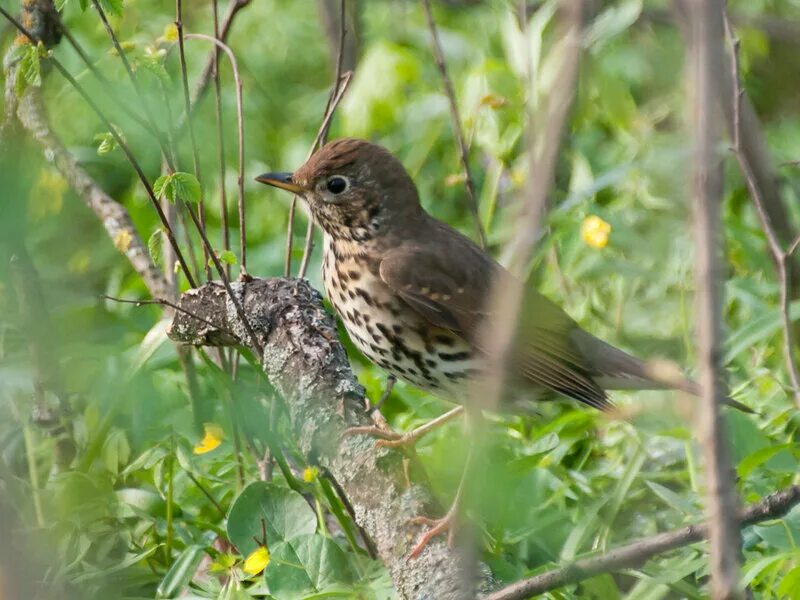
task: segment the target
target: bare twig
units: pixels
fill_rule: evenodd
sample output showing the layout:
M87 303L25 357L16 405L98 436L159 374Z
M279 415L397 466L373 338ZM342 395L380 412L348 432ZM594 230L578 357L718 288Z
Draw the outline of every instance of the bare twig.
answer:
M184 104L184 110L189 133L190 143L192 154L193 174L202 187L202 180L199 168L199 154L192 116L191 103L188 80L183 23L182 0L176 0L175 24L177 31L179 60ZM205 231L206 226L205 219L205 208L204 195L201 191L198 207L199 225ZM211 280L211 272L209 262L208 250L203 245L203 266L207 280Z
M168 162L171 160L169 154L166 150L163 138L154 120L145 95L142 90L137 77L130 63L127 58L127 56L110 24L104 11L98 0L92 0L92 3L100 18L103 25L111 40L113 46L118 55L133 86L136 94L144 109L145 120L149 125L149 129L153 134L159 144L163 154ZM127 106L126 102L118 102L122 106ZM96 71L92 66L89 70ZM113 84L108 88L113 89ZM174 165L170 165L174 170Z
M214 48L209 54L199 77L195 84L191 99L192 111L196 108L207 88L214 70L215 58L218 48ZM245 7L250 4L251 0L230 0L227 11L219 28L218 35L214 36L221 41L225 42L232 27L235 18L238 12Z
M217 128L218 155L220 188L220 211L223 247L224 251L230 251L230 234L228 220L227 194L225 182L226 167L225 162L225 143L222 106L221 84L219 70L219 57L220 49L217 45L214 50L214 58L213 75L215 94L215 112ZM214 37L218 40L222 41L220 36L218 0L211 0L213 17ZM226 274L230 279L230 265L226 265Z
M246 274L246 232L245 209L244 180L244 127L243 114L242 83L235 55L229 46L218 39L207 35L194 33L185 35L185 39L198 39L210 42L225 52L231 63L236 89L237 122L238 136L238 161L239 165L237 182L238 186L238 201L240 236L240 257L242 274Z
M791 297L792 256L800 243L800 235L789 245L788 249L784 251L764 202L763 196L750 164L742 148L741 108L744 91L742 87L739 66L739 41L735 36L726 12L724 16L725 32L730 45L732 78L734 95L733 102L732 150L736 157L747 187L756 209L773 258L776 264L780 294L780 306L783 334L783 351L792 387L792 393L796 406L800 409L800 372L795 355L794 327L789 312Z
M311 149L309 152L307 159L313 154L314 150L320 148L325 144L329 127L335 111L348 87L352 77L352 72L348 71L339 79L330 97L324 118ZM313 248L313 236L314 226L313 219L309 218L307 228L303 255L298 275L301 279L305 276Z
M463 131L455 91L448 73L446 62L439 38L437 28L432 13L429 0L422 0L423 5L431 37L434 56L448 100L452 119L454 135L457 143L465 181L465 186L469 202L469 207L473 217L479 242L482 248L486 248L486 238L480 219L477 194L469 162L469 152Z
M726 395L721 362L723 342L723 312L722 285L724 273L720 258L722 243L721 205L723 192L722 163L716 151L721 135L719 72L722 65L723 3L719 0L695 0L692 5L690 58L692 62L693 117L692 126L695 141L694 174L695 200L695 275L697 290L696 299L700 397L698 412L698 435L701 441L706 464L707 504L710 550L711 596L716 599L730 599L743 597L739 582L739 572L741 537L736 522L738 499L734 486L727 438L720 415L720 408Z
M348 72L347 77L342 77L343 58L345 50L345 43L347 31L346 26L346 0L340 0L339 28L339 40L335 64L334 83L327 101L322 122L307 156L307 160L318 149L326 143L332 117L349 83L352 72ZM309 216L305 237L304 250L298 275L301 279L305 276L314 245L314 220ZM293 232L293 218L289 224L286 264L290 266L290 257ZM296 204L297 198L295 195L292 200L292 204ZM290 210L290 216L294 216L294 210Z
M704 524L698 524L636 540L602 555L583 558L572 563L513 584L486 596L482 600L522 600L567 585L574 584L601 573L614 572L629 568L639 567L657 555L704 540L708 537L708 527ZM772 494L741 511L738 516L738 527L744 527L765 521L780 518L800 502L800 486L794 486Z
M147 300L141 299L131 299L119 298L108 295L102 295L101 298L118 303L127 304L131 304L138 307L149 305L156 305L165 306L189 316L214 328L223 330L230 335L236 335L232 332L226 329L222 326L186 309L171 301L161 298L156 298Z

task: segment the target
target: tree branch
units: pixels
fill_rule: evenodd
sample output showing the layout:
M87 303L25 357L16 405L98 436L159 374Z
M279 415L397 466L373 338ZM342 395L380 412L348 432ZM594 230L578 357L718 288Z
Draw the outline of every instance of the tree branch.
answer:
M357 522L372 539L402 598L413 599L459 600L474 597L476 586L471 574L475 572L465 557L448 549L444 540L435 540L413 564L405 559L420 531L409 520L434 508L431 494L420 484L408 485L404 474L404 456L395 450L377 447L371 437L362 435L342 436L347 428L370 423L364 401L364 392L353 375L331 317L324 312L320 295L303 280L275 278L232 283L235 292L242 301L247 316L264 348L262 368L276 389L285 399L300 449L308 460L328 470L338 482L352 505ZM182 312L176 313L167 334L174 340L195 345L225 346L242 345L249 337L220 283L210 283L184 294L179 303L182 309L200 317L202 321ZM411 470L416 480L424 477L418 464L412 460ZM210 326L208 322L221 324L219 328Z
M482 600L520 600L564 586L576 583L602 573L614 572L629 568L639 567L657 555L707 539L708 535L708 527L703 524L695 524L672 531L658 534L622 546L602 555L589 557L516 583L486 596ZM743 510L738 515L739 527L744 527L783 516L800 503L800 486L796 485L767 496Z
M726 395L721 359L723 346L723 302L722 225L721 208L723 193L722 162L717 150L721 137L721 119L719 114L720 90L719 74L722 68L723 6L721 0L692 0L690 4L691 28L689 55L693 97L694 165L695 233L696 322L698 345L700 396L697 418L697 428L705 460L710 551L711 596L717 600L743 598L739 580L741 536L735 518L738 499L734 486L728 442L719 411Z

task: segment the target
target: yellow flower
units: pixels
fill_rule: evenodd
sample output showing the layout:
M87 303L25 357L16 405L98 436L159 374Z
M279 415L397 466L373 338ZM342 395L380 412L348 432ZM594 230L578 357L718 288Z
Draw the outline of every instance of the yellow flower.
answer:
M178 40L178 31L177 27L174 23L170 23L164 28L163 35L163 39L168 42L174 42Z
M260 546L250 554L245 560L243 568L244 572L252 575L256 575L263 571L266 568L270 561L270 554L268 549L264 546Z
M113 243L118 250L123 253L123 254L127 252L133 239L132 235L128 229L120 229L113 239Z
M607 246L611 229L611 225L596 215L591 215L584 220L581 227L581 236L584 242L592 248L601 249Z
M311 483L315 481L319 475L319 471L317 467L310 466L305 468L302 475L303 480L307 483Z
M195 445L193 449L194 454L205 454L217 448L221 444L223 437L223 432L220 427L212 423L206 423L204 426L204 436L199 444Z

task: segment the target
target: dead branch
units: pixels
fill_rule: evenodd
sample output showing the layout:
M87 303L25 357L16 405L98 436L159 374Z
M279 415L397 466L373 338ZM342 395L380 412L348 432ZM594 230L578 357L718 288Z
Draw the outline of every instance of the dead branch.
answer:
M561 587L579 582L599 574L615 572L630 568L637 568L656 556L674 549L690 545L708 538L708 527L704 524L695 524L672 531L658 534L632 542L601 555L584 558L572 563L513 584L483 598L483 600L520 600ZM765 497L760 501L739 512L737 525L741 528L765 521L780 518L800 502L800 486L796 485Z
M743 598L739 580L741 536L735 520L738 499L734 486L728 443L720 413L726 394L721 358L723 345L723 304L722 287L724 272L721 256L722 242L722 225L721 208L723 193L722 162L717 150L721 135L721 119L719 115L720 90L719 73L722 67L723 3L719 0L694 0L690 3L691 29L689 52L693 95L694 169L694 198L696 309L700 394L697 427L704 454L707 491L707 505L710 551L711 596L717 600Z
M475 589L471 567L465 557L448 549L444 540L435 540L418 559L409 565L406 558L419 532L409 519L434 508L430 493L420 484L407 485L403 467L404 455L394 450L376 447L372 437L360 435L342 436L347 427L369 424L370 420L365 407L363 390L353 375L332 318L323 310L321 296L303 280L276 278L231 283L264 349L262 366L271 383L285 400L299 447L311 464L319 464L333 475L352 505L357 522L372 539L401 596L408 599L460 600L474 597ZM243 344L249 338L236 311L220 283L210 283L182 295L179 305L185 310L201 317L202 321L182 312L176 313L167 334L174 340L195 345L226 346ZM417 481L420 466L412 461L411 467ZM209 326L208 322L222 324L220 328Z

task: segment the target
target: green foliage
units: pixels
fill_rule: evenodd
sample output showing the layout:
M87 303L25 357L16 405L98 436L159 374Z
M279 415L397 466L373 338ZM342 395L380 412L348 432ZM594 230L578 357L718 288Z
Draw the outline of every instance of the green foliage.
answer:
M41 70L41 60L48 57L48 52L40 41L38 44L23 43L17 46L10 59L13 61L18 61L14 85L14 90L18 97L22 95L28 86L40 87L42 83Z
M157 197L165 196L169 201L173 203L179 200L192 203L199 203L201 198L202 190L199 182L195 176L191 174L183 172L175 172L170 174L161 176L153 183L153 191Z
M83 201L51 175L54 167L38 147L20 143L0 166L4 234L0 243L0 516L26 543L11 546L41 581L41 598L395 598L387 570L369 558L343 503L324 477L303 481L304 462L281 405L253 360L239 360L235 382L222 366L235 361L210 350L192 355L193 385L166 334L161 307L114 303L101 296L146 300L149 294ZM530 271L536 284L589 330L642 357L667 357L691 371L695 363L690 185L691 149L686 123L685 47L678 29L662 19L664 2L625 0L601 4L587 24L579 84L561 150L544 236ZM565 561L702 519L705 489L689 399L672 392L614 393L620 415L604 416L565 401L537 405L530 416L490 415L464 507L486 564L499 584L542 572ZM167 133L167 124L184 123L182 86L174 36L164 31L174 21L174 8L149 0L102 3L136 72L142 98L138 96L93 9L84 1L62 3L64 22L110 83L98 82L65 42L52 50L123 134L157 194L174 203L177 240L200 281L204 254L181 201L204 204L209 238L224 265L242 260L223 245L222 188L226 190L227 221L235 225L238 157L234 86L227 61L220 64L225 176L220 177L213 83L193 113L203 187L191 173L193 154L186 125ZM518 219L517 205L531 162L526 149L525 111L539 108L558 76L554 34L557 2L531 3L528 27L520 25L517 3L494 0L456 8L432 3L459 106L490 249L500 260ZM332 81L332 61L315 3L262 0L243 8L228 39L239 61L243 83L248 272L264 277L283 273L288 198L251 180L260 172L293 169L302 163L318 127ZM744 503L798 481L800 416L791 401L783 351L777 278L756 213L732 158L725 149L726 337L723 358L733 396L760 414L724 413ZM450 117L421 8L416 3L360 2L358 63L331 134L366 136L392 149L415 177L425 209L468 233L473 232ZM155 264L167 269L161 224L121 151L80 97L56 74L45 76L44 49L22 44L17 52L16 93L39 85L55 130L86 171L128 210ZM800 113L796 101L798 43L758 23L800 20L797 2L733 2L745 85L764 125L774 165L800 159ZM707 547L698 543L620 573L602 575L551 593L549 598L707 598ZM800 510L743 531L743 574L757 598L792 598L800 584ZM48 313L45 340L59 374L44 373L33 356L10 266L11 243L22 237L39 273ZM444 505L454 495L467 442L458 423L426 435L417 449L434 491ZM408 429L444 412L446 403L400 382L383 410L394 428ZM800 169L787 165L779 170L779 184L793 230L800 230ZM119 103L156 123L173 151L177 172L163 176L159 145ZM361 358L345 338L357 375L373 400L381 395L386 373ZM210 6L183 1L186 31L212 32ZM591 246L581 237L581 224L592 215L611 225L606 247ZM265 533L271 558L262 576L247 575L241 566ZM191 88L211 48L195 41L185 46ZM201 443L206 422L223 431L218 445ZM303 216L295 226L294 271L302 253ZM319 288L319 250L313 256L308 275ZM47 423L60 402L66 407L57 424ZM800 301L789 312L800 323Z

